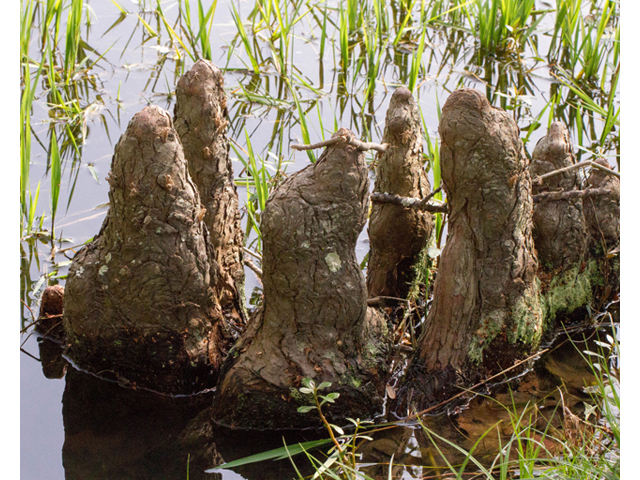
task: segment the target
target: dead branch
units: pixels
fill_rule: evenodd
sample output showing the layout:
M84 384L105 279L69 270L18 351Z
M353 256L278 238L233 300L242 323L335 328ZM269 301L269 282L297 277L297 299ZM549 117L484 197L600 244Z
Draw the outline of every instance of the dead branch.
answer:
M575 199L603 195L615 195L617 193L607 188L588 188L584 190L564 190L560 191L544 192L534 195L533 196L534 203L539 203L547 201L553 201Z
M249 258L245 258L243 261L245 265L251 269L257 276L260 280L262 278L262 274L263 274L262 270L253 263Z
M382 144L363 142L352 137L336 136L331 139L312 144L292 145L291 148L298 151L315 149L329 146L341 143L345 143L354 147L361 151L376 150L374 151L385 152L388 148L390 144Z
M440 191L440 187L422 199L406 197L383 193L375 193L371 194L371 201L375 203L385 203L389 204L400 205L406 208L411 208L419 210L426 211L433 213L448 213L448 208L446 204L442 203L435 204L430 202L434 195Z
M620 173L607 168L593 161L588 160L573 165L549 172L545 174L536 177L532 179L532 183L541 185L544 179L555 175L576 169L588 166L601 170L608 174L620 178Z

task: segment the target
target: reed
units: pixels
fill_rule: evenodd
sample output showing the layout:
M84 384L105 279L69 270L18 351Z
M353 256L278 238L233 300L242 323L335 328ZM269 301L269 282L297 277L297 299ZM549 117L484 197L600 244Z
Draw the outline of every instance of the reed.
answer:
M217 5L217 0L213 0L206 12L202 0L198 0L197 7L197 15L198 23L196 32L196 25L192 22L191 13L191 5L189 0L179 0L180 18L184 20L181 26L182 30L187 38L187 43L190 47L191 57L197 59L203 58L212 61L211 39L210 40L215 12Z

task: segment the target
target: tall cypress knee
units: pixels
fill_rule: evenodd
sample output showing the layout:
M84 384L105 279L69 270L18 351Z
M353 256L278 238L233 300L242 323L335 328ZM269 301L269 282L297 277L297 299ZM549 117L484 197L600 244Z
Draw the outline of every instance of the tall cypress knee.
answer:
M174 114L175 128L180 137L190 174L200 194L200 199L205 210L204 223L208 230L208 238L213 248L212 276L216 308L219 307L223 316L241 326L245 323L244 291L243 240L237 191L234 183L232 163L229 157L229 140L227 136L227 103L222 72L208 60L199 60L179 81L176 88L176 104Z
M211 276L212 253L202 221L203 211L197 189L190 177L180 141L168 112L150 105L134 116L116 146L109 177L109 210L99 234L76 255L70 268L64 295L64 327L68 343L68 353L82 368L127 383L172 393L196 391L214 384L223 351L231 347L224 334L225 328L214 304Z
M442 252L434 289L433 300L418 347L403 381L405 398L419 406L432 403L442 397L459 391L454 385L469 382L501 370L537 347L542 331L542 313L539 304L535 275L537 267L532 238L532 197L528 163L516 124L507 113L490 105L484 95L472 89L461 89L452 93L443 107L439 130L441 138L440 154L443 184L450 210L447 242Z
M433 227L432 214L392 204L373 204L369 222L370 256L367 271L367 286L370 297L383 296L406 298L415 275L414 268L420 253L429 240ZM430 185L423 165L422 150L422 130L418 105L408 89L402 87L397 89L392 96L386 116L385 128L382 142L390 145L385 152L379 154L374 191L407 197L422 198L430 194Z
M312 399L299 393L302 378L311 378L318 384L331 381L331 390L342 394L335 403L324 407L329 418L369 417L381 410L387 348L386 322L366 305L367 295L365 281L355 255L356 241L365 224L369 204L367 168L363 152L344 142L327 148L317 162L288 177L271 195L262 216L264 304L228 356L213 405L214 419L219 423L234 428L303 428L319 424L318 416L312 412L298 413L297 406L312 404ZM335 135L354 137L347 129L340 129Z

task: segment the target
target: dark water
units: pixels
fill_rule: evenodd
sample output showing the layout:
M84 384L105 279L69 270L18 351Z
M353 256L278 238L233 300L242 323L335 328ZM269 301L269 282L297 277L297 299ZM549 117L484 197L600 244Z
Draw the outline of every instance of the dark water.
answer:
M198 415L205 417L211 394L175 399L127 389L79 372L62 360L54 345L48 345L28 328L21 336L19 387L20 473L21 479L176 478L189 478L255 479L288 478L293 475L287 461L204 475L204 470L229 460L283 446L281 434L230 434L197 419ZM80 245L98 232L106 211L108 185L106 181L114 146L132 116L150 102L172 112L174 99L171 93L180 74L193 63L186 55L182 60L172 59L170 37L152 11L156 6L121 2L131 13L123 19L110 1L88 2L95 15L82 38L102 54L109 49L100 65L78 80L80 106L86 109L86 138L79 157L70 148L61 123L51 122L57 113L47 103L44 83L40 83L32 117L33 136L30 181L32 192L41 181L40 199L36 211L45 213L44 229L50 228L48 158L47 148L54 124L64 156L60 204L56 219L56 233L67 241L56 245L60 249ZM390 97L396 85L405 83L413 51L409 48L387 49L373 100L361 99L363 73L351 63L346 84L340 84L337 46L328 41L323 63L318 60L317 25L300 23L296 25L292 51L293 62L306 82L323 91L322 95L296 84L307 113L312 143L333 132L334 123L351 129L364 138L379 142ZM232 54L224 80L230 95L231 137L246 149L245 131L249 134L254 150L267 159L270 152L290 163L287 168L290 173L308 164L306 153L293 153L288 145L301 142L301 126L290 98L280 93L282 82L270 66L258 78L247 73L248 60L238 47L239 57ZM417 95L428 134L435 141L438 121L437 108L457 86L475 87L492 95L494 104L501 105L509 93L506 87L492 86L490 71L495 68L493 82L506 84L522 82L521 72L504 67L498 75L499 62L480 67L473 62L473 38L460 34L460 48L452 55L447 39L434 30L428 39L431 51ZM365 461L386 462L391 454L408 466L394 468L394 478L413 478L423 472L422 464L438 463L438 456L415 425L386 430L364 450ZM20 297L37 315L39 296L47 283L64 283L65 263L73 256L73 250L51 256L51 243L42 238L21 241ZM524 79L526 96L507 100L522 127L543 110L555 83L543 61ZM468 449L474 437L494 423L487 422L499 414L485 404L461 411L455 421L446 416L431 420L434 427ZM230 14L231 2L219 0L212 37L213 62L223 68L236 31ZM575 396L588 371L564 358L556 361L552 375L541 381L548 391L559 378L576 383ZM291 102L283 107L272 107L256 102L248 102L237 95L240 85L259 93ZM366 227L357 246L357 256L361 261L368 250ZM29 309L20 303L20 328L26 328L32 319ZM138 18L139 12L161 35L150 38ZM167 16L176 19L177 2L162 2ZM253 273L247 269L247 297L258 283ZM235 2L244 19L252 5ZM543 127L532 134L530 146L545 133ZM241 205L247 197L246 189L238 188ZM521 399L538 397L536 392L527 391ZM236 175L243 169L239 161L233 162ZM372 467L367 474L386 476ZM37 57L37 45L33 41L30 52ZM549 41L540 35L540 50ZM553 25L550 17L540 27ZM262 43L261 51L268 57L268 49ZM338 32L330 26L330 39ZM496 446L487 442L486 453ZM541 118L546 125L548 113Z
M268 461L210 474L206 470L233 460L295 443L327 437L320 432L293 433L281 432L233 432L213 424L208 414L213 392L193 396L173 397L124 387L77 370L62 357L60 345L33 335L28 341L21 356L21 479L117 479L203 478L260 480L295 478L295 473L288 460ZM462 403L452 404L436 415L421 417L422 423L428 429L469 452L487 430L492 430L474 450L474 457L489 465L513 432L514 417L529 407L528 420L535 411L534 425L542 432L549 424L561 430L563 419L562 407L566 406L573 414L581 416L594 399L583 387L595 384L594 373L581 354L585 350L597 351L594 341L612 331L607 327L598 329L581 329L570 336L560 335L532 369L507 386L493 385L491 398L483 396L490 391L481 387L478 395ZM414 419L373 434L373 441L362 445L361 471L375 479L387 479L389 461L393 461L393 479L414 478L447 470L443 455L453 464L462 462L465 456L444 441L434 441ZM304 476L314 471L307 460L299 455L293 459ZM310 453L323 459L324 452L315 450Z

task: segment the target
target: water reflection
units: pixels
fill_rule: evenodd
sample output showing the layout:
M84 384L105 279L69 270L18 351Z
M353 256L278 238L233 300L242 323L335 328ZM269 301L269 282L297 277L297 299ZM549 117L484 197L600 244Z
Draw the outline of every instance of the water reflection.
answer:
M210 410L213 392L192 396L173 397L124 387L77 370L68 364L61 355L61 345L46 339L38 339L43 371L47 378L66 378L62 409L65 438L62 455L66 479L130 479L185 478L189 468L189 479L216 479L235 478L226 469L212 474L204 471L233 460L300 442L324 438L322 432L237 432L220 427L212 422ZM421 422L382 427L360 446L359 470L373 479L404 478L426 477L445 473L448 464L461 465L466 456L456 445L466 451L472 451L475 458L488 467L508 442L512 434L532 426L533 440L544 441L547 448L554 449L553 443L538 432L563 430L563 407L567 407L574 415L582 416L592 399L583 387L595 383L593 373L581 354L583 350L593 349L597 335L592 332L586 342L584 331L571 339L566 335L560 336L534 368L519 379L517 388L496 387L491 397L478 395L466 405L452 407L443 414L422 417ZM234 472L249 480L285 479L298 477L288 458L278 461L266 461L233 468ZM292 458L303 477L315 472L303 454ZM315 450L310 453L323 462L326 452Z
M65 436L62 457L66 480L105 479L124 478L129 479L186 478L188 453L181 449L180 436L187 422L211 402L211 394L176 398L143 391L128 389L69 367L66 376L66 384L62 399L62 408ZM205 478L193 470L189 478Z

